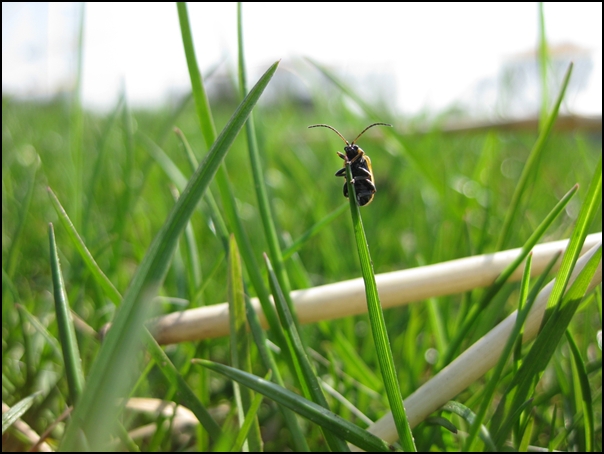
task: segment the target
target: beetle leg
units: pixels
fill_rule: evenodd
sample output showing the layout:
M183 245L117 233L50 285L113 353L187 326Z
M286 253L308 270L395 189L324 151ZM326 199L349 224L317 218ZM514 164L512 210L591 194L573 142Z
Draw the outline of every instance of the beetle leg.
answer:
M344 160L347 160L347 158L345 154L338 151L336 152L339 157Z
M353 163L362 157L364 154L363 150L359 148L358 151L358 152L353 159L350 160L351 165Z
M344 168L339 169L335 174L336 177L345 176L345 170L347 170L343 167Z

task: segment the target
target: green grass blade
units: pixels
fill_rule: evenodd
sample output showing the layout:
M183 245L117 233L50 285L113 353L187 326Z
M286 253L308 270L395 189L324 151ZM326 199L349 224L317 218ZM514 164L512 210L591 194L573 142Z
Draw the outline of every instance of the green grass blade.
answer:
M602 158L600 155L600 159L597 165L588 189L585 200L578 215L574 229L563 257L554 287L549 297L546 311L542 326L546 323L554 308L558 306L560 300L565 290L584 242L587 235L588 229L594 219L601 204L602 176Z
M495 445L487 428L483 425L477 423L477 417L467 406L455 401L450 401L441 408L442 410L451 412L463 418L471 427L475 426L478 427L477 433L487 448L491 451L496 451Z
M162 373L169 383L176 391L176 396L177 402L190 409L195 415L202 425L213 439L218 439L223 432L186 382L183 376L179 372L163 350L148 331L144 330L144 337L148 352L149 352Z
M527 257L520 288L518 315L515 323L493 373L483 393L479 410L470 428L468 436L465 442L465 451L472 451L476 448L473 444L480 427L483 423L487 411L493 399L498 384L499 384L505 365L513 350L515 345L522 336L522 328L535 300L536 292L532 299L528 301L529 295L529 288L532 259L532 252Z
M575 393L579 400L577 407L581 406L584 419L582 423L584 431L585 443L584 448L585 452L593 452L595 446L595 423L592 399L592 395L587 372L584 361L577 345L573 338L572 334L567 330L565 334L572 354L574 369L575 386L579 383L580 393Z
M2 434L16 422L22 415L26 413L29 408L33 405L35 399L40 392L40 390L23 399L18 402L7 411L2 414Z
M384 384L401 444L406 452L415 452L416 448L407 418L399 385L383 313L378 294L373 267L359 209L356 200L356 195L352 179L351 164L346 160L346 176L352 220L359 257L365 288L370 324Z
M254 424L258 425L257 413L264 396L258 392L254 397L252 402L246 415L240 430L230 450L232 452L240 452L251 428ZM272 374L270 369L264 379L268 381Z
M221 196L224 212L236 239L251 282L257 294L272 334L277 344L283 347L284 339L273 307L270 302L269 295L259 271L259 266L253 254L251 244L236 210L235 198L233 194L226 169L223 163L216 175L216 180ZM213 143L216 135L213 118L210 107L196 59L191 34L186 4L178 2L178 12L182 31L183 43L187 59L199 124L207 147Z
M274 218L269 201L260 153L257 141L253 115L251 115L246 123L247 142L254 185L258 206L271 261L284 296L289 306L296 323L298 319L292 309L293 305L290 295L291 288L290 281L284 266L282 253L277 234ZM237 10L238 26L238 62L239 86L241 99L247 94L247 81L243 40L241 2L238 2Z
M58 341L35 316L30 313L24 306L17 304L16 307L25 317L32 325L36 331L38 331L50 346L57 359L62 359L61 347Z
M323 407L271 382L228 366L205 360L198 359L192 361L209 369L224 375L240 383L289 408L304 417L326 429L326 433L332 432L358 447L369 452L379 452L390 451L389 447L384 441L333 413Z
M258 316L246 294L245 298L247 319L250 326L253 337L261 358L266 369L273 372L272 374L273 382L284 388L285 385L278 368L277 364L271 351L267 346L267 341L265 333L260 324ZM286 424L291 433L294 449L296 452L309 452L310 450L303 432L299 425L295 415L289 408L279 404L279 407L283 415Z
M70 219L60 202L52 190L47 188L51 201L59 218L69 237L84 263L98 285L102 288L106 295L116 306L120 304L122 298L119 292L101 269L88 249Z
M545 143L549 137L555 121L572 73L573 65L571 62L566 73L559 93L554 106L542 128L536 141L527 159L511 200L503 224L499 238L497 243L496 250L502 250L506 247L509 240L512 225L515 217L520 210L520 205L522 197L527 187L527 183L533 176L533 174L536 170L538 161L545 147Z
M457 350L463 341L467 336L470 329L479 316L494 297L501 289L515 269L519 266L546 231L564 209L572 197L578 191L578 185L576 185L567 192L548 214L527 240L523 246L521 252L515 260L508 265L504 271L500 274L492 285L487 289L478 303L474 305L464 320L463 325L457 331L450 343L442 364L443 366L451 362Z
M66 376L72 405L77 406L81 396L84 385L84 379L81 364L81 359L77 342L69 305L67 298L55 240L53 225L49 223L50 262L51 266L55 306L60 342L62 350Z
M509 386L508 390L516 389L510 408L510 414L494 437L497 446L502 446L518 416L518 411L526 401L530 389L546 367L585 293L598 267L602 254L602 250L601 245L589 260L567 292L564 296L560 310L554 314L542 329L526 357L521 367Z
M211 113L208 99L204 88L202 76L197 63L186 3L182 2L177 2L177 8L181 32L192 88L193 95L197 114L200 121L200 127L208 148L214 143L216 136L216 131Z
M156 295L168 269L172 255L177 245L178 239L201 197L211 181L236 136L276 70L278 63L274 63L262 77L246 98L239 106L194 174L169 215L163 227L158 233L137 270L125 295L124 299L90 372L91 377L83 394L81 403L67 429L62 448L67 449L76 449L76 442L80 429L84 432L93 448L101 448L110 429L107 424L114 420L118 409L106 405L128 389L130 380L123 380L124 372L135 363L133 359L142 336L143 324L149 313L150 300Z
M275 304L284 331L287 347L293 360L298 379L307 398L326 409L330 409L319 383L319 380L314 371L309 360L303 343L291 313L290 308L284 297L278 281L272 268L270 260L265 254L264 258L268 270L270 286L272 291ZM343 441L328 430L323 431L327 443L332 451L348 451L348 447Z
M229 276L227 289L229 307L231 366L250 373L252 372L249 336L247 330L243 283L243 277L240 257L234 235L231 235L229 245ZM253 396L249 388L240 388L236 383L234 392L238 410L239 423L243 424L245 414L249 413L252 404ZM260 435L260 428L256 418L247 437L248 449L254 452L262 451L262 441Z

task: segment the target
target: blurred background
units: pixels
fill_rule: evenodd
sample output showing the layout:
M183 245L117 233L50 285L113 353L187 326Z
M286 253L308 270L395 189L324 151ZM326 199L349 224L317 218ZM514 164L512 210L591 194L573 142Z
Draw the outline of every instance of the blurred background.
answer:
M277 78L271 85L269 100L288 94L307 102L312 98L310 86L329 83L305 60L306 56L337 71L365 99L382 100L394 113L412 115L459 111L472 118L488 119L533 117L540 109L539 71L535 59L538 40L538 5L534 3L462 3L440 4L416 3L310 3L250 3L243 6L247 64L253 80L274 60L283 59ZM143 8L137 3L91 3L85 5L81 94L84 107L106 111L114 106L122 91L134 107L152 107L171 102L191 89L179 31L176 7L171 3L148 3ZM31 3L3 2L2 7L2 93L23 98L47 99L72 91L77 72L78 26L83 7L81 3ZM602 115L602 3L545 3L546 32L551 56L551 85L558 86L569 61L575 61L574 73L562 111L583 115ZM189 5L198 60L203 73L214 72L207 86L212 95L229 93L236 60L236 3L203 3Z

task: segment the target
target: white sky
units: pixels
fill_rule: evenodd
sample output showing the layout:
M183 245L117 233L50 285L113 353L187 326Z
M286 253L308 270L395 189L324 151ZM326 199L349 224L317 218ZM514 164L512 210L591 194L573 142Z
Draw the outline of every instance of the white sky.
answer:
M387 72L395 80L396 92L392 101L399 111L412 114L424 110L438 111L467 95L479 80L496 76L501 64L512 56L536 48L538 33L538 7L536 3L249 3L243 3L243 14L246 58L251 82L274 61L281 59L284 69L297 58L308 56L343 75ZM87 3L85 13L85 52L83 72L83 99L87 107L112 108L123 86L131 105L153 105L188 89L189 82L175 3ZM19 95L48 96L60 89L68 89L73 80L79 4L59 3L9 3L2 5L2 92ZM587 91L575 100L572 108L579 113L602 114L602 3L545 3L546 34L550 44L572 43L591 51L594 63ZM224 60L230 69L236 65L236 3L189 3L189 12L199 64L203 72Z

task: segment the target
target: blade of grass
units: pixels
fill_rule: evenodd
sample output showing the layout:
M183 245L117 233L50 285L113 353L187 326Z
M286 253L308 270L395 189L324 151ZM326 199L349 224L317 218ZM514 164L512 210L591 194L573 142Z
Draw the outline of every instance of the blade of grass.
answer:
M577 406L582 408L584 419L582 422L585 440L584 448L585 452L593 452L595 446L595 422L592 401L592 395L586 368L582 356L576 343L570 331L566 330L566 336L572 355L574 367L573 377L575 386L579 385L580 393L575 392L575 394L580 401Z
M144 321L147 317L150 300L156 295L167 271L178 240L198 202L211 181L227 152L255 104L275 73L278 62L269 68L246 98L239 106L194 174L170 213L164 225L155 238L133 278L100 351L92 366L89 379L80 404L75 410L74 417L68 426L62 445L63 449L76 449L78 436L81 429L88 438L92 448L101 448L109 429L106 425L114 419L118 409L107 405L128 388L130 380L123 380L123 373L135 364L133 356L137 351L136 346L141 340Z
M254 186L265 237L268 245L269 255L284 296L294 320L299 330L299 325L290 295L291 288L290 281L283 263L284 260L278 238L273 215L269 201L261 159L255 131L254 118L252 113L246 123L246 131L248 148ZM238 43L238 70L240 95L242 99L248 92L243 41L242 18L242 5L239 1L237 5Z
M178 371L166 354L153 338L149 332L145 329L143 333L147 348L158 367L172 387L176 388L176 401L188 408L192 411L203 426L214 440L218 439L222 433L221 429L214 420L189 386L182 375Z
M116 306L120 304L122 298L119 292L98 265L75 228L68 215L53 191L48 186L47 190L56 212L72 243L88 270L92 275L95 281L103 290L105 294Z
M496 365L508 337L515 323L518 312L514 312L485 335L434 376L406 398L405 404L410 416L410 425L414 427L448 401L452 399L485 374L488 370ZM555 282L551 281L539 293L525 326L523 342L527 343L537 336L547 300ZM397 439L397 432L390 412L367 429L388 442L392 442ZM575 275L578 275L601 248L601 241L582 256L578 261ZM588 288L593 290L602 282L601 265L597 273L589 284ZM496 431L491 429L491 433L495 435ZM572 277L573 282L576 276Z
M482 423L478 424L477 416L467 406L455 401L450 401L442 407L442 410L451 412L461 417L472 427L476 426L478 434L488 450L492 451L496 451L495 445L487 428ZM465 441L466 445L468 445L467 440Z
M519 266L556 218L561 213L578 189L577 184L566 193L534 231L522 247L521 252L505 269L485 292L479 302L471 308L470 312L464 320L463 325L459 328L454 337L451 341L448 349L443 359L442 366L450 363L462 342L467 336L469 330L488 304L501 289L515 269Z
M559 111L567 87L572 73L573 65L572 62L568 68L563 81L562 85L554 106L548 117L540 131L538 138L529 154L518 182L515 189L506 214L496 248L497 251L506 248L510 235L513 221L520 208L521 199L526 189L528 181L532 177L540 157L545 148L545 144L550 134Z
M384 441L342 418L321 406L269 381L228 366L201 359L193 359L195 363L233 379L246 386L283 405L324 428L326 433L332 432L358 447L369 452L382 452L391 450Z
M68 303L55 240L53 225L50 223L48 228L50 251L50 262L51 266L55 307L60 342L62 350L66 376L69 390L71 404L75 406L79 402L84 385L84 378L81 366L81 360L70 310Z
M265 253L264 257L268 272L270 285L278 314L284 330L287 348L290 352L290 356L293 360L298 379L306 397L329 411L329 406L321 389L318 378L313 369L306 353L305 347L299 333L296 325L273 270L270 260ZM348 451L348 448L341 438L336 436L328 430L323 430L326 441L332 451Z
M281 387L285 387L285 385L278 368L277 364L271 351L267 346L267 341L265 333L260 324L257 313L253 308L248 296L244 294L245 298L247 319L250 326L253 337L261 358L266 369L272 372L272 381ZM310 450L303 432L299 425L295 415L289 408L279 404L279 408L282 413L292 438L294 450L298 452L309 452Z
M373 267L358 205L357 206L355 189L352 183L352 174L350 162L345 160L346 176L352 220L362 273L364 282L370 323L382 377L401 444L406 452L417 452L406 414L395 368L394 361L387 332L382 308L379 299Z
M483 423L487 411L491 403L505 366L511 354L516 343L521 339L523 326L535 300L536 292L529 301L529 289L532 258L532 252L527 257L520 289L518 313L513 329L509 336L503 351L492 375L484 390L479 410L474 420L471 424L468 436L464 443L464 451L472 451L476 448L474 445L475 438L478 433L480 427Z
M234 235L231 234L229 245L229 264L228 295L229 307L231 363L232 367L251 373L251 355L246 322L243 282L243 277L240 257ZM248 387L240 388L235 382L234 392L237 405L239 424L243 425L245 414L249 413L252 403L253 395ZM260 428L256 417L248 434L246 451L258 452L262 450L262 441L260 435Z
M257 424L258 420L256 416L264 397L261 393L256 393L251 404L235 440L229 452L240 452L251 428L253 424ZM264 380L270 380L272 373L271 369L264 378Z
M270 329L276 343L282 347L285 343L274 308L270 302L269 294L259 271L259 266L253 254L251 244L236 209L236 204L224 162L217 171L216 180L220 193L225 215L235 236L251 282L257 294ZM207 148L214 142L216 135L213 118L201 75L198 68L189 22L186 4L179 2L177 5L184 47L187 60L199 123Z
M33 404L34 400L41 391L37 391L21 400L14 405L8 410L2 413L2 434L16 422L22 415L26 413Z
M601 204L602 174L602 158L600 155L600 159L597 165L588 189L585 200L581 207L576 223L567 248L562 259L560 269L557 275L556 283L550 295L545 316L541 326L544 326L551 314L555 312L554 309L558 307L580 253L581 248L586 238L588 229L592 222Z
M602 250L601 243L598 249L589 260L563 298L561 309L548 321L541 331L518 372L514 377L508 388L508 392L517 387L510 408L509 415L494 437L497 446L502 446L518 416L517 411L526 401L530 390L545 369L556 348L561 337L565 332L597 269L600 264Z

